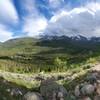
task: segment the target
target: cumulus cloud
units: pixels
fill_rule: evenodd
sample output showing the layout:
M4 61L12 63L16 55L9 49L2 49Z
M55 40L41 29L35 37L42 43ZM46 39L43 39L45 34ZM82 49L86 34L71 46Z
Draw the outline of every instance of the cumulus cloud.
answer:
M18 20L18 15L16 9L13 4L11 0L0 0L0 22L5 23L16 23Z
M49 35L66 35L70 36L75 35L73 36L78 35L82 35L87 37L96 36L100 36L100 3L96 3L92 2L90 3L89 3L82 7L76 8L73 9L69 11L63 10L54 15L49 22L49 23L45 31L45 33L47 33Z
M0 41L3 42L9 39L13 38L13 32L9 31L4 25L0 24Z
M25 0L25 4L24 4L26 12L27 10L28 15L24 18L23 33L26 33L27 36L37 36L41 33L42 33L45 28L46 28L47 24L47 19L42 15L40 13L37 8L35 4L35 1L32 0L28 1L30 0Z
M11 0L0 0L0 41L3 42L9 39L13 38L13 32L11 32L9 28L11 24L12 25L17 25L18 19L19 19L18 16L16 9Z
M47 25L47 21L44 17L42 18L43 17L38 18L28 17L28 20L26 20L23 28L23 32L28 34L26 35L29 36L37 36L41 33L42 33L44 29L45 29Z
M37 4L36 0L19 0L20 6L16 7L15 9L15 7L12 1L13 0L0 0L0 40L3 41L8 40L6 39L14 38L13 35L15 35L14 33L9 30L9 28L18 32L18 31L22 34L16 34L16 36L31 36L35 37L42 34L51 35L60 35L58 36L64 35L71 36L82 35L87 37L94 36L100 36L100 0L95 0L98 2L94 2L94 0L86 0L84 3L84 0L77 0L74 5L70 0L67 0L70 2L66 3L65 4L65 0L43 0L45 3L45 5L41 4L43 3ZM41 8L40 10L39 6L37 8L37 5L40 5L44 7L45 6L48 12L45 12L44 8ZM17 8L17 10L21 9L20 13L19 13L17 13L16 8ZM19 21L19 19L18 14L20 14L21 18ZM79 2L78 4L83 4L82 6L77 4L77 2ZM48 11L51 15L49 17ZM16 25L17 21L19 24ZM47 18L44 17L45 14ZM74 7L78 6L77 7L77 8ZM22 22L19 22L20 20ZM13 25L14 26L14 27L11 26ZM92 2L87 2L90 1ZM8 24L12 24L12 25L11 25ZM19 25L18 27L16 26ZM52 14L52 18L51 16Z

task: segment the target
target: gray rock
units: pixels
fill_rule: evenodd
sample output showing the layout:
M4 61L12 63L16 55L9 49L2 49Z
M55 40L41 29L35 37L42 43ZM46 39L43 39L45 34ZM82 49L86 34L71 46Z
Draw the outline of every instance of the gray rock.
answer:
M100 78L98 81L97 79L97 83L100 84Z
M97 84L96 88L96 92L99 96L100 94L100 84Z
M95 90L95 86L94 86L90 84L86 84L88 85L84 85L81 89L82 94L84 95L88 95L92 94Z
M93 100L91 98L86 96L87 97L84 97L78 100Z
M64 100L62 99L66 98L67 94L67 92L65 88L61 85L57 84L54 80L50 79L43 81L42 82L40 87L40 91L43 97L45 97L45 99L50 100L58 100L56 99L62 100L60 99Z
M59 85L59 91L63 93L64 96L68 95L67 94L67 90L65 89L66 88L61 85Z
M64 97L62 92L58 92L58 98L63 98Z
M75 88L75 89L74 93L76 97L79 97L80 95L80 86L78 84Z
M96 95L94 98L94 100L100 100L100 95Z
M23 95L23 93L21 92L22 91L17 88L12 89L10 92L12 93L9 93L13 96Z
M39 93L33 92L29 92L25 94L23 98L23 100L43 100L43 98Z
M92 73L91 75L87 76L87 81L93 84L94 83L96 82L97 78L97 73Z

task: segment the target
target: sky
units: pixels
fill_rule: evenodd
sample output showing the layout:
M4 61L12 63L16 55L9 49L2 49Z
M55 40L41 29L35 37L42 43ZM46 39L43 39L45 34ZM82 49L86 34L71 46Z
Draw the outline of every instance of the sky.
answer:
M90 37L94 36L99 37L100 35L100 0L0 0L0 41L3 42L9 39L20 37L30 36L31 37L38 37L41 35L45 35L56 36L54 35L60 36L64 35L69 36L74 36L81 35L86 37Z

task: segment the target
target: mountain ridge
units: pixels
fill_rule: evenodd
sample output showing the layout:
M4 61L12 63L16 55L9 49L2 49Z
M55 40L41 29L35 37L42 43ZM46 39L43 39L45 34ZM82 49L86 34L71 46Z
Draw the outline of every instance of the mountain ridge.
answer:
M6 41L2 42L0 42L0 44L4 44L8 42L15 42L13 41L17 42L17 40L21 41L30 39L31 41L31 39L36 40L51 40L56 39L54 40L59 39L66 39L79 40L93 41L100 41L100 37L93 37L89 38L81 35L73 36L64 36L66 35L59 36L54 35L56 36L54 36L43 35L39 36L39 38L35 37L37 38L33 37L22 37L10 39Z

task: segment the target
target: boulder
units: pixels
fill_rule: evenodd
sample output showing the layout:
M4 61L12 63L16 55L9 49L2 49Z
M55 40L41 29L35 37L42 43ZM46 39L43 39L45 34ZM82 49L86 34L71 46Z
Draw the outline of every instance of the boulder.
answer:
M57 84L54 80L50 79L48 79L46 80L41 82L40 91L43 97L48 100L65 100L66 96L67 96L67 92L65 88L61 85Z
M94 93L95 89L95 88L96 87L91 84L85 84L81 89L81 93L84 95L90 95L90 94Z
M24 95L23 100L45 100L43 98L39 93L35 92L29 92Z

